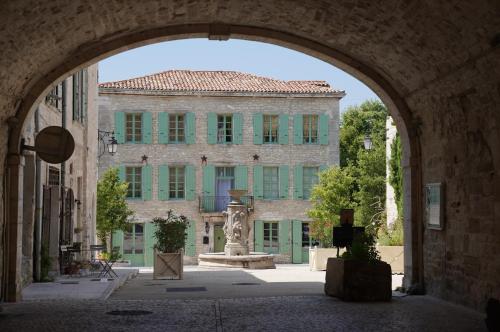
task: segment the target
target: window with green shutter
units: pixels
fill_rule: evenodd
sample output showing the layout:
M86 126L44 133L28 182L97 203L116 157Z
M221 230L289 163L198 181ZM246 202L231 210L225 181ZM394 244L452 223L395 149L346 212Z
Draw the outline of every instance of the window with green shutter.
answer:
M288 114L280 114L279 117L279 131L278 136L279 134L278 140L279 144L288 144L289 142L288 132L289 130L289 118Z
M189 220L188 229L187 227L186 234L186 239L185 243L184 254L187 256L194 257L196 254L196 222L193 220Z
M279 167L263 167L263 195L264 199L279 199Z
M263 142L266 144L274 144L278 143L279 118L279 116L277 115L263 115Z
M317 144L318 142L318 115L309 114L307 115L303 115L303 143L308 144Z
M183 114L169 114L169 133L168 137L169 143L185 143L185 115Z
M150 165L146 165L142 167L142 196L143 200L151 200L152 198L152 166Z
M169 167L169 199L185 199L185 166L176 166L174 167Z
M303 167L303 198L305 199L309 199L311 195L312 188L318 183L318 174L319 168L317 167Z
M221 144L228 143L232 143L233 141L233 125L232 121L233 119L232 115L217 115L217 143Z
M88 83L87 69L85 69L74 74L72 78L73 80L72 94L73 100L73 120L82 123L85 121L87 110Z
M144 253L144 224L140 223L135 223L137 224L133 224L130 231L125 231L123 239L123 254L140 254Z
M142 113L125 113L125 143L142 143Z
M185 140L186 144L195 144L196 140L196 121L195 114L190 112L185 114Z
M263 222L263 251L270 254L275 254L279 253L279 222Z
M196 197L196 171L194 166L192 165L186 165L185 168L185 194L186 200L194 200Z
M142 198L142 167L125 167L125 177L127 184L128 182L127 198L138 199Z

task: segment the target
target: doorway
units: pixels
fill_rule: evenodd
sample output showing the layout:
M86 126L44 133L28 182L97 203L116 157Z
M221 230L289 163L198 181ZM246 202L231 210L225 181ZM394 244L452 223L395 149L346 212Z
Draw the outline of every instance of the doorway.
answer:
M214 252L224 252L224 248L226 241L222 225L214 225Z
M234 167L217 167L216 170L216 211L225 211L230 199L228 191L234 189L235 181L234 171Z

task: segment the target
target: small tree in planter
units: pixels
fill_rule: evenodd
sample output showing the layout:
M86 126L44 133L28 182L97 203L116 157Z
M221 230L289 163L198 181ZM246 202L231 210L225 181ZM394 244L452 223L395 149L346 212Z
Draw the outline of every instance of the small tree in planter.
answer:
M390 301L392 296L391 283L392 281L390 265L380 260L380 257L375 247L375 240L373 234L359 234L354 237L351 248L343 254L341 258L329 258L327 264L325 290L326 295L337 297L345 301Z
M175 214L169 209L166 219L160 217L152 219L155 226L154 236L156 240L155 248L153 279L182 279L183 275L183 249L185 245L186 236L186 232L189 222L185 216Z

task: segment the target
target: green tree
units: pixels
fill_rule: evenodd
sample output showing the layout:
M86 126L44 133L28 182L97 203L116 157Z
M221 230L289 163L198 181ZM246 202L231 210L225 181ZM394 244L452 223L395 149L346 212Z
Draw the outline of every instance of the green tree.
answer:
M120 181L117 168L109 168L104 174L102 178L98 181L97 188L97 202L96 223L97 235L101 242L110 246L109 240L113 232L117 230L126 230L128 225L128 219L134 212L128 208L126 200L127 191L128 187L128 183ZM110 252L109 247L107 252Z
M344 208L355 208L355 223L362 226L366 226L371 235L375 235L379 227L385 223L386 149L385 151L387 108L379 101L366 101L360 105L351 107L342 115L340 131L340 168L336 167L321 173L319 183L313 190L311 198L313 207L307 214L314 220L310 226L311 235L327 247L331 242L331 228L338 223L340 210ZM364 149L363 140L368 134L372 141L372 149L368 151Z
M351 176L349 168L332 167L320 173L318 183L313 189L311 195L312 208L307 212L312 221L310 224L310 232L312 237L320 242L323 247L330 247L332 244L332 228L339 223L339 214L341 209L346 208L353 208L355 205L353 187L355 179Z
M364 150L363 141L366 135L370 136L375 145L376 142L385 142L385 129L387 114L387 110L384 104L379 101L370 101L363 102L360 106L351 106L343 113L341 122L340 133L340 166L343 167L350 165L356 167L358 164L359 152Z
M398 216L402 216L402 198L403 188L402 169L401 165L402 151L401 140L399 134L397 134L391 145L391 157L389 163L389 184L393 187L395 194L395 200L397 206Z

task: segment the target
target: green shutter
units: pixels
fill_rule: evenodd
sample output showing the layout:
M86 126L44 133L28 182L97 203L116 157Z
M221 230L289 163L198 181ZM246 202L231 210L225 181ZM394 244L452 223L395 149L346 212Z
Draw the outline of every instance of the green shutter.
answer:
M125 143L125 113L123 112L115 112L115 130L114 128L115 137L117 141L117 143L121 144Z
M254 251L257 252L263 252L264 250L263 241L264 243L264 232L263 221L261 220L255 220L254 223Z
M208 113L207 116L207 135L208 133L207 142L209 144L216 144L217 142L217 115L214 113Z
M158 143L161 144L166 144L168 143L169 133L169 114L165 112L160 112L158 115Z
M329 118L327 114L321 114L319 117L319 127L318 125L319 131L319 143L322 145L328 145L329 143Z
M299 200L303 199L303 166L301 165L296 165L294 171L294 199L299 199Z
M151 222L146 222L144 228L144 266L153 266L154 264L154 246L156 242L154 235L155 225Z
M186 144L195 144L196 140L196 134L195 136L196 129L195 113L186 113L185 117L186 135Z
M248 166L239 165L235 167L235 189L248 190Z
M263 166L261 165L255 165L253 168L253 194L256 200L257 199L263 199Z
M302 222L298 220L293 220L292 223L292 263L302 263Z
M281 165L279 168L279 195L280 199L288 199L289 183L289 166L287 165Z
M186 200L190 200L191 201L195 199L196 195L196 180L195 167L192 165L186 165L185 168L185 188L186 192L185 194Z
M118 167L118 175L120 179L121 182L126 181L126 170L125 166L122 165Z
M303 144L303 115L301 114L297 114L295 115L294 116L294 124L293 128L294 132L294 144Z
M282 254L289 255L290 253L290 220L281 220L279 223L278 235L279 237L279 253Z
M288 135L289 129L289 116L286 114L280 114L279 117L279 135L278 140L279 144L288 144L289 142L289 133Z
M169 169L167 165L160 165L158 169L159 169L158 174L158 200L163 201L168 200L169 196Z
M214 210L215 206L215 198L214 200L215 192L215 167L212 165L207 165L202 168L202 206L204 210L210 212Z
M236 144L243 144L243 114L239 113L235 113L237 114L233 114L233 143Z
M145 112L143 113L142 114L142 143L147 144L152 144L152 114L149 112Z
M81 122L82 122L87 118L88 106L88 74L87 69L82 70L82 72L83 77L82 78L82 106L83 108L81 114L81 118L82 116Z
M146 165L142 167L142 196L143 200L151 200L152 198L152 166L150 165Z
M254 144L263 144L263 114L259 113L253 115L253 124L254 140Z
M189 225L186 231L186 235L185 250L185 255L188 256L194 257L196 254L196 222L193 220L189 220Z
M120 254L124 255L123 254L123 231L119 230L112 232L112 247L120 247Z

